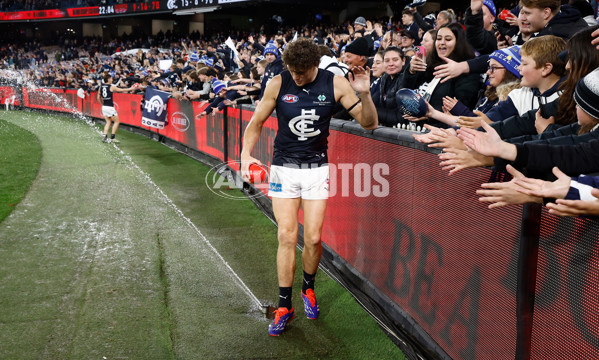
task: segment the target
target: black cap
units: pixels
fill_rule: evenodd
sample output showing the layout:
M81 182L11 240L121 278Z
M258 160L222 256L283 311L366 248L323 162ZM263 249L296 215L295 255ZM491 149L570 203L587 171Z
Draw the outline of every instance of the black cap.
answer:
M356 39L346 47L345 51L356 55L363 56L369 56L371 52L369 47L368 42L364 37L359 37Z

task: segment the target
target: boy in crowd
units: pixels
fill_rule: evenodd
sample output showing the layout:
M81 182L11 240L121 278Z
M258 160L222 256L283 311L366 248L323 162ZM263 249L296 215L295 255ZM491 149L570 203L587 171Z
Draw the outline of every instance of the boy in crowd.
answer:
M520 70L522 88L511 91L506 101L501 102L485 114L491 122L501 121L515 115L521 116L527 112L557 99L560 94L557 90L565 73L565 63L558 57L559 53L566 49L566 42L558 37L550 35L540 38L534 38L525 43L520 49L521 61ZM506 69L497 69L502 72Z

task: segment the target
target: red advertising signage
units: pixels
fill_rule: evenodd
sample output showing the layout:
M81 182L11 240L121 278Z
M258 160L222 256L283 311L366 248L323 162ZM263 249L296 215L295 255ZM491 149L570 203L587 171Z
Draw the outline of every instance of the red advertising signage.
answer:
M22 104L19 96L15 89L11 87L5 86L0 86L0 106L3 106L8 103L17 106L21 106Z
M0 21L15 21L34 20L53 19L64 18L66 15L64 11L57 9L51 9L49 10L36 10L28 11L6 12L0 12Z

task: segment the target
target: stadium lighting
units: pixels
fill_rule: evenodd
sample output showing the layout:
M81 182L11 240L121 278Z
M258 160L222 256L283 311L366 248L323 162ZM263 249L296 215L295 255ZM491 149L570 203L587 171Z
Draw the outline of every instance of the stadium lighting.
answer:
M203 13L212 12L220 8L219 6L213 6L211 7L207 7L191 9L187 9L175 11L172 13L175 15L191 15L199 13Z

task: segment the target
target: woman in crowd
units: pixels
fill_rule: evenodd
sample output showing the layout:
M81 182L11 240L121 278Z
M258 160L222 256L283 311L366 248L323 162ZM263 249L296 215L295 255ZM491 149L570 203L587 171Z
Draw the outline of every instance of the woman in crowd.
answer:
M426 54L431 54L435 45L436 34L437 30L431 29L433 30L429 30L424 33L421 41L421 45L424 49L425 50L424 55L426 58Z
M385 72L385 69L383 59L383 50L379 49L375 55L373 61L371 76L371 84L370 88L371 96L376 107L380 106L379 100L380 88L380 82L381 78Z
M453 23L441 27L437 32L434 48L431 54L427 54L426 58L418 54L412 58L410 65L404 76L404 87L417 90L430 104L435 110L443 111L443 97L455 97L468 107L473 107L476 103L479 86L479 74L465 74L441 84L439 79L434 78L433 73L435 67L445 62L445 58L455 61L463 61L474 58L474 51L467 41L464 30L457 24ZM434 120L434 123L445 127L448 125Z
M380 90L378 95L378 99L374 100L379 120L379 124L386 126L394 126L400 123L406 122L402 117L403 114L399 111L395 98L396 92L403 87L403 75L404 57L401 49L394 46L387 47L383 54L383 61L385 72L381 77L380 82Z

